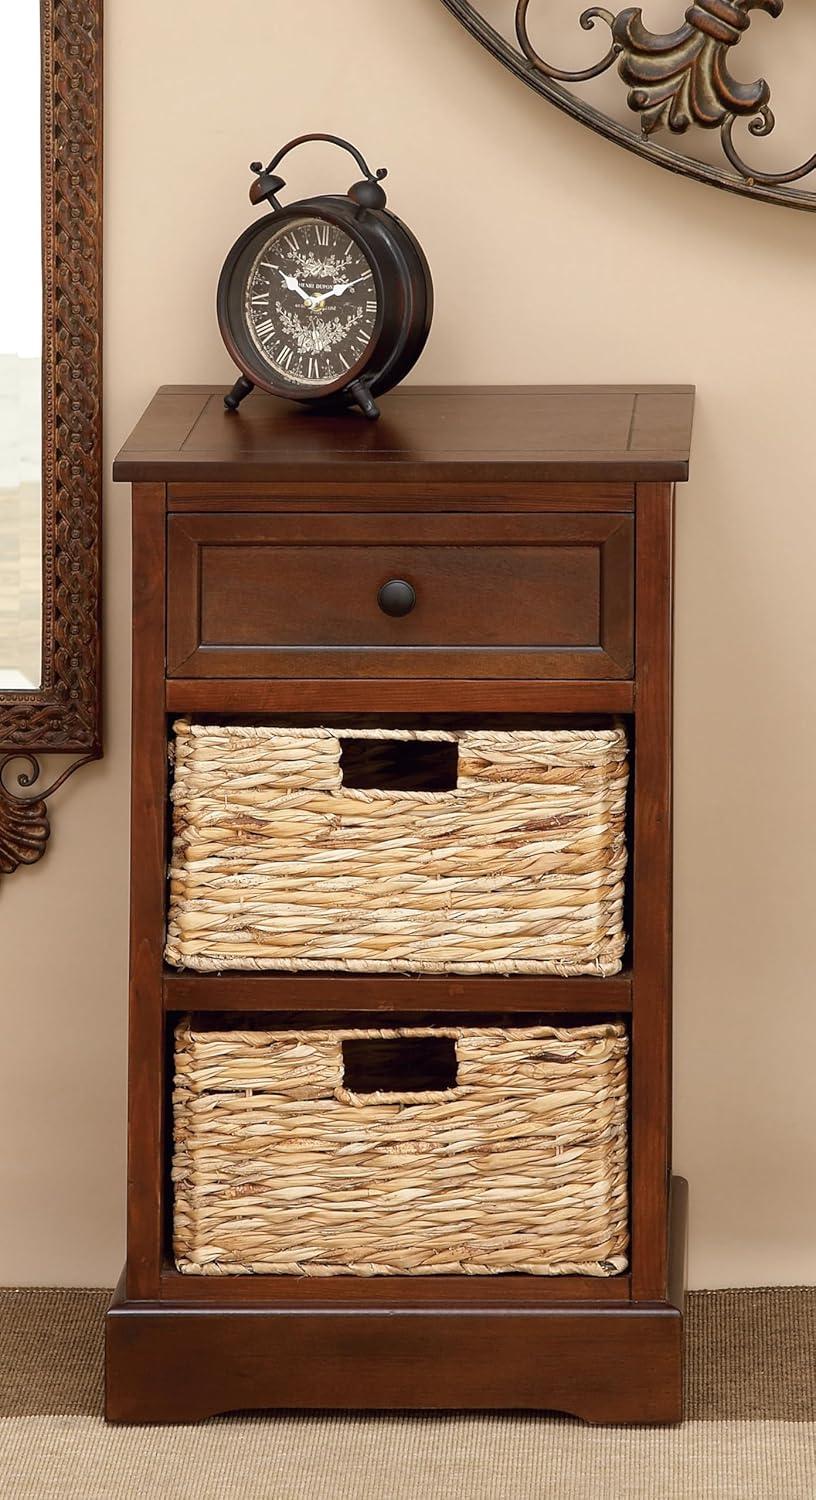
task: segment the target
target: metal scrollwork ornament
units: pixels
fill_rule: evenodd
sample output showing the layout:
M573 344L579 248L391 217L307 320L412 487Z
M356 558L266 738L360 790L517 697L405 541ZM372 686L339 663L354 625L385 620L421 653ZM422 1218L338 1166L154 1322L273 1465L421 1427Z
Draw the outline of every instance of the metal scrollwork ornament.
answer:
M30 752L14 751L0 756L0 875L8 875L23 865L35 864L44 854L51 834L46 801L81 767L98 758L98 752L94 750L70 764L54 782L44 790L35 790L41 774L38 759ZM16 763L22 763L24 769L18 770L15 778L16 784L23 791L13 791L8 784L9 768Z
M675 172L755 197L805 209L816 209L816 192L789 187L816 171L816 153L790 170L765 171L747 162L734 143L734 125L743 119L752 137L768 137L775 128L770 86L764 78L742 83L730 73L730 55L750 26L752 11L761 11L776 20L782 14L784 0L700 0L686 8L683 23L674 31L660 35L647 29L640 7L629 7L616 14L597 5L584 10L578 18L583 30L593 30L598 23L609 29L611 44L597 63L581 70L563 70L546 61L531 39L528 22L539 0L512 0L518 52L465 0L442 0L464 25L515 73L558 106L607 137ZM564 88L600 77L615 66L628 91L627 104L640 118L640 133L628 129ZM694 128L718 132L727 167L717 167L666 146L660 136L682 136Z
M0 874L10 874L21 865L34 863L44 855L50 832L45 799L24 797L10 791L3 780L3 774L12 760L23 760L30 770L18 773L17 781L19 786L30 786L39 778L39 765L33 756L15 754L0 758Z

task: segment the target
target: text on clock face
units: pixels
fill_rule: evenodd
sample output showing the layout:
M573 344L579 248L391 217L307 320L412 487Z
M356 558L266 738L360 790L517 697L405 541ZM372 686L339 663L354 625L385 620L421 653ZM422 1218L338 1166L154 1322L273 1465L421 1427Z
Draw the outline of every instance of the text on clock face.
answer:
M251 267L246 284L245 317L248 330L266 365L285 379L298 385L329 385L344 378L365 357L375 329L378 305L372 269L362 249L344 229L324 219L305 217L280 228L267 238Z

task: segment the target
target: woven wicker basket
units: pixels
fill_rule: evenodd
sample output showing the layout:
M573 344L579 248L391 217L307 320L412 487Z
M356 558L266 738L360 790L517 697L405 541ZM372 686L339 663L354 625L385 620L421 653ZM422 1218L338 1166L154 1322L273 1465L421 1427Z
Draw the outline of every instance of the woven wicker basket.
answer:
M608 975L619 971L625 943L622 909L625 864L626 738L623 729L496 732L411 731L192 725L184 721L175 725L174 832L166 958L171 965L198 970L251 969ZM458 758L453 789L440 791L344 785L343 756L355 740L367 740L374 764L393 741L449 744Z
M176 1028L174 1199L174 1252L179 1270L191 1274L415 1275L503 1273L614 1275L627 1266L627 1039L622 1025L605 1024L569 1029L402 1029L387 1031L244 1032L197 1029L187 1017ZM423 1038L452 1039L453 1085L433 1091L354 1093L344 1083L344 1042L411 1045Z

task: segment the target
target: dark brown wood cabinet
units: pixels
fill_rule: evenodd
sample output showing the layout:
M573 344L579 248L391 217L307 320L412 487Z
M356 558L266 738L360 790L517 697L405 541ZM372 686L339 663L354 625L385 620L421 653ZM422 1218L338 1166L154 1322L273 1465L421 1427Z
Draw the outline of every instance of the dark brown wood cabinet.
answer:
M384 399L381 421L314 413L256 394L234 415L223 411L223 392L197 387L162 388L116 461L113 475L134 485L134 626L128 1261L107 1319L107 1412L112 1421L180 1421L245 1408L524 1408L570 1412L592 1421L666 1422L681 1417L685 1185L670 1173L671 915L672 550L674 484L687 476L693 396L689 388L403 388ZM630 1030L630 1269L606 1280L575 1277L188 1277L175 1272L170 1249L170 1040L175 1019L187 1011L288 1021L490 1017L623 1018ZM627 958L623 973L610 978L460 977L175 973L163 965L168 826L168 733L178 713L336 721L359 715L397 720L625 722L633 744ZM416 595L409 613L393 618L377 602L388 579L405 580Z

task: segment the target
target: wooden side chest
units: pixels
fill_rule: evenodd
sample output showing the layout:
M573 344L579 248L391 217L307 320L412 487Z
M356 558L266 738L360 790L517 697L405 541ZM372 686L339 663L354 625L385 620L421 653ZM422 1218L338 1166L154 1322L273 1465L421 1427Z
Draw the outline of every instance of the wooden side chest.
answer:
M687 478L693 396L689 387L405 388L386 397L380 422L311 413L257 394L230 415L217 388L164 387L116 460L113 477L133 484L134 628L128 1218L127 1264L107 1318L107 1414L111 1421L185 1421L246 1408L464 1409L519 1408L561 1411L602 1422L668 1422L681 1418L685 1183L671 1176L671 919L672 549L674 484ZM629 1249L625 1270L611 1275L182 1275L173 1257L172 1119L173 1035L184 1016L235 1028L540 1026L608 1021L626 1029L629 1063ZM623 968L612 974L189 971L165 964L170 847L168 743L176 718L207 724L565 728L624 726L631 749Z

